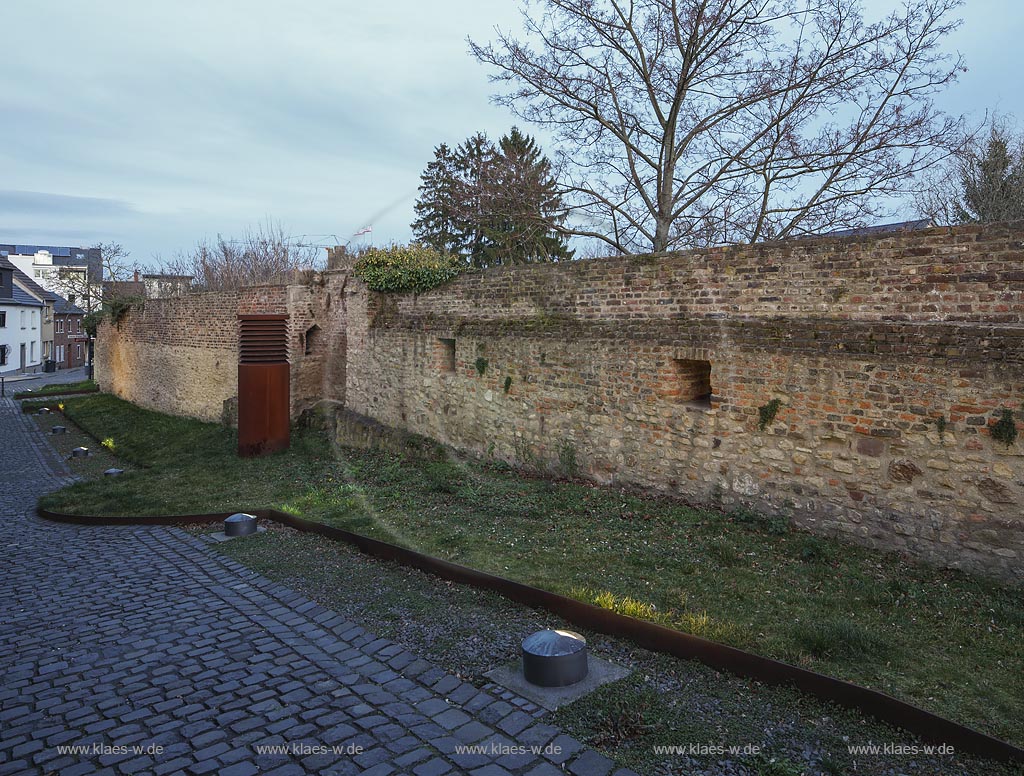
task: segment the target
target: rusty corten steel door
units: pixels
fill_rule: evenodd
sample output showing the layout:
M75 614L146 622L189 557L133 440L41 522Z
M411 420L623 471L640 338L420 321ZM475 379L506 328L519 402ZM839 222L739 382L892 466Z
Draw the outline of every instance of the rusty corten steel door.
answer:
M245 315L239 317L240 339L238 374L238 454L242 457L252 457L288 448L290 441L290 368L287 357L287 315Z

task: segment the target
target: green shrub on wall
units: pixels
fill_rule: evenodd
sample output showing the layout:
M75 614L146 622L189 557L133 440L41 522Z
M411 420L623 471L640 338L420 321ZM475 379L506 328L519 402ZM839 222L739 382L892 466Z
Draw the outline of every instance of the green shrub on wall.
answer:
M459 259L426 246L414 244L407 246L392 246L385 248L372 248L365 251L355 263L354 272L371 290L383 292L425 292L454 278L463 269Z

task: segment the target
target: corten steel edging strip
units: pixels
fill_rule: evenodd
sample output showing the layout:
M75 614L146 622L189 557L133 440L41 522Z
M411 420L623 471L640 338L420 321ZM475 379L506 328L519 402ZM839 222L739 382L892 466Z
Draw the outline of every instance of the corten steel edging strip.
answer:
M13 401L24 402L51 401L56 403L68 397L78 397L102 393L99 389L71 392L56 394L24 396L17 398L12 397ZM39 409L34 407L26 407L23 403L21 409L23 413L27 414ZM60 412L55 407L52 412Z
M59 393L45 394L32 394L12 397L15 401L38 400L43 400L51 398L60 398L68 396L76 396L87 395L101 392L98 387L93 389L83 389L72 391L63 391Z
M367 555L419 569L446 579L497 592L506 598L557 614L577 626L630 640L642 647L681 658L696 660L719 670L772 685L791 685L815 697L865 712L875 718L901 728L925 740L952 745L958 751L1010 763L1024 763L1024 749L932 713L881 692L646 621L626 616L577 600L331 526L306 520L275 509L250 510L251 514L302 531L351 544ZM50 521L82 525L182 525L192 523L216 523L233 514L228 512L178 516L98 517L62 514L38 508L37 515Z

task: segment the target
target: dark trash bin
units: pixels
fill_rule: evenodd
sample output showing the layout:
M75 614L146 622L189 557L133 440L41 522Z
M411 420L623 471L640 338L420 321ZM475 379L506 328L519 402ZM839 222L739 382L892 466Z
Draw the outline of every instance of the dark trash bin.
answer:
M56 360L46 360L43 366L44 372L48 373L52 373L56 371Z

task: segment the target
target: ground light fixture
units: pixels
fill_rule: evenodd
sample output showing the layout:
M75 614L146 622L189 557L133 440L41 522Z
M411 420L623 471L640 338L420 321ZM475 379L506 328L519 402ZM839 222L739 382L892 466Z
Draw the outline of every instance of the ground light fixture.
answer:
M250 535L257 532L257 517L253 515L245 513L235 513L224 520L224 533L226 537L238 537Z
M585 678L588 673L588 654L587 643L584 637L572 631L547 629L533 633L522 642L522 663L525 680L532 684L543 687L563 687L575 684Z

